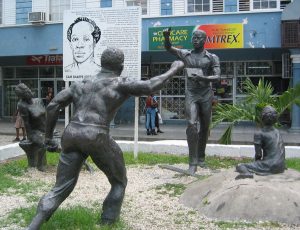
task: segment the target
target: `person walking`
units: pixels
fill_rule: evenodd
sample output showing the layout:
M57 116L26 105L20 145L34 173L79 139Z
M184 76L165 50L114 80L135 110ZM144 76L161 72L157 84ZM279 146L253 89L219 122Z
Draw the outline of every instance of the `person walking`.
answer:
M157 129L157 134L160 133L164 133L160 128L160 122L159 115L160 117L158 106L159 108L158 104L159 105L158 103L157 96L153 96L153 99L156 104L155 113L155 126Z
M148 96L146 100L146 125L147 135L157 135L157 133L155 131L155 120L157 104L153 98L154 95L152 94Z

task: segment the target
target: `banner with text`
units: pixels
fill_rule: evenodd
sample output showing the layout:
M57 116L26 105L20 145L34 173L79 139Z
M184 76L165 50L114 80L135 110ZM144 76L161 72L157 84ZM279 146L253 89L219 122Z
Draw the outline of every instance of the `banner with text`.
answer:
M141 7L128 7L126 8L112 8L98 9L70 10L64 12L63 31L63 77L65 81L79 81L86 77L97 74L101 70L100 62L100 58L103 51L108 47L116 47L123 51L125 56L123 76L129 76L140 80L141 72L140 68L141 64Z
M193 31L198 30L204 30L207 35L205 46L206 49L219 49L240 48L244 48L243 28L243 24L210 24L208 25L186 26L179 26L171 27L171 32L170 39L173 46L177 48L192 49L191 39ZM163 30L169 27L153 27L149 29L149 51L164 50L164 43Z

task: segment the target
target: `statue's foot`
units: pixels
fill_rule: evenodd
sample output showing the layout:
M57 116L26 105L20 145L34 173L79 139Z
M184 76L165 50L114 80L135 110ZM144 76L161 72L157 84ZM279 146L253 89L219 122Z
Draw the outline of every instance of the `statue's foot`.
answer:
M199 167L204 168L208 168L207 164L203 161L199 161L198 164Z
M44 172L46 171L46 167L44 166L39 166L41 167L37 167L37 168L39 171Z
M197 166L195 165L189 165L189 169L188 170L189 174L194 175L197 170Z
M235 177L235 180L244 179L249 178L253 178L254 177L253 174L247 173L242 173L244 174L240 174Z
M106 218L102 218L101 220L101 224L104 225L110 225L114 224L116 220Z

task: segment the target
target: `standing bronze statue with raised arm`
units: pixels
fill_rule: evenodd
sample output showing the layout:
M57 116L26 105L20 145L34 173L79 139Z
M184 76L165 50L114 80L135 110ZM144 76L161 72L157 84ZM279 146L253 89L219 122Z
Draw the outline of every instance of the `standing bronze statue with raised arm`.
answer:
M102 224L110 224L116 221L119 216L127 182L126 171L122 152L120 148L109 134L109 126L119 107L131 96L135 96L148 95L162 88L164 83L178 71L183 69L184 64L180 61L174 62L169 70L165 73L145 81L137 81L135 78L119 77L123 69L124 55L121 50L114 48L108 48L102 53L101 60L102 69L96 76L86 79L82 82L75 82L67 89L63 90L57 94L47 107L47 118L45 144L51 147L55 144L53 140L53 132L59 113L60 109L74 102L74 114L70 122L64 131L61 142L62 150L57 171L56 184L47 194L43 196L39 202L36 215L32 221L28 229L33 230L39 229L43 222L47 221L63 201L70 195L76 184L82 165L89 155L93 161L106 175L111 185L111 190L103 202L101 220Z
M220 78L220 65L218 57L204 49L204 45L206 41L206 33L201 30L194 30L192 37L193 50L180 49L173 47L170 40L171 28L163 31L163 33L165 40L165 46L166 50L175 55L185 63L185 71L187 83L185 105L186 117L188 124L186 131L189 153L189 171L192 175L196 172L197 166L206 167L205 162L205 151L209 133L209 128L211 120L212 106L213 92L211 86L211 82L218 81ZM198 120L200 124L200 130L198 130L197 125Z

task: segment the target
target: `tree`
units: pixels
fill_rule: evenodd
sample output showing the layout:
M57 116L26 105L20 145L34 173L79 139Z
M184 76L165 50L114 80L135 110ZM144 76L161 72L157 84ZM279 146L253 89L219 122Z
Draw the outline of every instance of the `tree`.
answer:
M225 121L229 123L227 128L220 138L219 143L226 144L231 144L232 130L235 124L241 121L251 121L255 122L257 126L261 125L260 115L262 110L267 104L275 108L279 117L286 109L290 109L291 105L295 103L300 107L300 84L296 85L295 88L290 88L281 95L274 95L274 89L270 82L266 82L262 79L260 79L258 85L254 85L249 78L245 81L244 85L246 97L236 104L219 104L216 106L215 113L213 116L213 120L212 127L214 127L220 123Z

